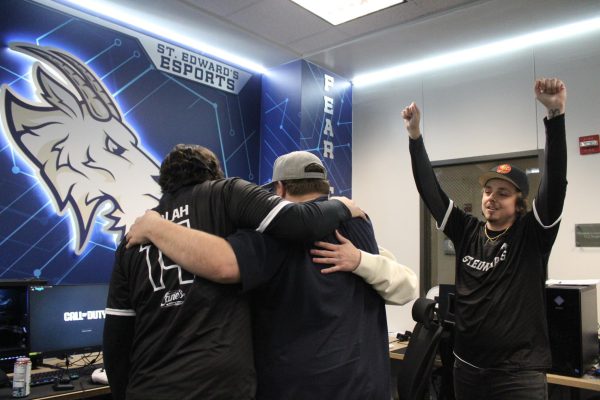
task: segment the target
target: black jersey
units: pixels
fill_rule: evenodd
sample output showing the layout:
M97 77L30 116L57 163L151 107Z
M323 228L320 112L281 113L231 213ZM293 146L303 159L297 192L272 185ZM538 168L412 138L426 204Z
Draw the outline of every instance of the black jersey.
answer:
M421 138L410 141L410 150L416 184L421 196L442 230L453 242L456 251L455 346L455 355L467 363L482 368L531 369L545 369L551 366L551 360L545 310L545 284L549 256L557 234L566 191L566 146L563 114L550 120L545 120L547 141L542 180L531 211L516 220L506 233L491 241L483 231L485 223L455 207L442 190L433 172Z
M545 313L545 282L549 255L558 231L559 223L545 230L536 219L532 211L514 222L507 232L495 241L489 241L484 232L484 223L454 207L444 230L455 246L457 265L455 279L456 290L455 311L456 330L455 335L455 354L466 362L482 368L533 369L545 369L551 366L550 348Z
M255 359L258 377L257 400L336 399L344 400L387 399L391 398L387 325L384 301L371 286L355 274L342 272L324 275L319 271L325 267L313 263L309 252L313 243L288 243L252 232L238 232L228 238L237 256L244 291L251 290L255 347ZM353 219L340 226L340 232L360 249L377 254L378 250L371 224L361 219ZM338 243L333 234L323 240Z
M249 308L245 297L239 293L239 285L222 285L194 276L173 263L153 245L137 246L127 250L122 243L117 251L115 267L112 275L106 313L106 327L110 330L118 320L128 317L132 320L131 333L125 332L123 336L132 335L131 346L123 348L116 333L105 335L105 358L110 364L118 351L130 351L128 377L109 375L109 381L114 377L115 393L126 389L122 385L126 384L127 399L250 399L254 397L256 384L253 360ZM163 217L176 223L224 236L232 233L238 228L257 228L288 237L321 236L335 228L341 220L350 218L346 209L339 201L320 204L298 205L287 202L241 179L224 179L182 188L172 195L164 195L156 209Z

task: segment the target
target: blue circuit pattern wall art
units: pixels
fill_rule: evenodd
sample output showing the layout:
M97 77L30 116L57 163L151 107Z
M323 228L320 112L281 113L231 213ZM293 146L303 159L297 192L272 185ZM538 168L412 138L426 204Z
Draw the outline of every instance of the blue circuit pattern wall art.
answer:
M301 150L312 152L321 158L328 171L328 179L335 195L352 196L352 88L349 81L310 62L304 60L300 60L272 69L263 79L262 104L261 138L260 183L270 182L272 174L272 165L277 157L290 151Z
M220 158L227 175L258 181L258 171L260 103L261 76L252 76L238 95L170 74L155 67L136 34L128 34L63 13L29 1L6 0L1 3L0 96L0 112L3 123L0 135L0 259L0 279L41 277L55 284L109 281L116 244L136 215L153 206L160 194L155 179L161 159L176 143L197 143L211 148Z

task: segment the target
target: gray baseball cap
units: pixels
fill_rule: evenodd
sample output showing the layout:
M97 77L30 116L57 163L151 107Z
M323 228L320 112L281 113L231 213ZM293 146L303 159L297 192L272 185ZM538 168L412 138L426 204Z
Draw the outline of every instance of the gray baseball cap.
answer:
M278 157L274 163L272 180L270 183L263 185L264 188L272 190L274 182L304 179L327 179L326 170L321 160L315 155L306 151L294 151ZM316 164L322 167L323 171L322 172L306 171L307 167L314 164Z

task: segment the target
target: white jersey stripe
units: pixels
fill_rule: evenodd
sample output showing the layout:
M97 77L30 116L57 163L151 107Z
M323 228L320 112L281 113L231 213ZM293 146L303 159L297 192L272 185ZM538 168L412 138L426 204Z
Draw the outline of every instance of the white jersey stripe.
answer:
M484 368L479 367L464 360L457 355L456 352L453 351L454 356L459 360L465 364L466 364L476 369L482 370Z
M136 316L136 314L135 310L131 309L122 309L106 308L104 312L108 315L121 316Z
M445 214L442 222L441 225L438 225L436 221L436 228L441 231L443 231L450 215L453 208L453 200L450 199L449 205Z
M282 200L278 205L274 207L262 221L256 230L257 231L263 233L269 225L281 210L284 207L288 204L291 204L291 202L286 200Z
M550 225L547 226L543 224L538 214L535 204L535 198L532 203L532 206L535 218L541 226L545 229L549 229L553 227L561 221L562 217L562 212L561 214L557 219L555 222Z

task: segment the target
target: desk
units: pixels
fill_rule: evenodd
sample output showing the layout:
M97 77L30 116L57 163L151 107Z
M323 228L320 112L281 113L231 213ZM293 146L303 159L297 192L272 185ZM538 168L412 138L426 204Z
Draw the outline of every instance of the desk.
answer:
M565 376L548 373L547 378L548 383L558 385L565 386L573 388L584 389L594 391L600 391L600 379L586 375L580 378L576 377Z
M110 394L110 388L107 386L99 386L95 384L87 384L87 377L82 377L77 380L71 381L76 389L65 391L54 391L51 384L36 386L32 387L30 396L23 398L27 400L36 399L44 400L48 399L69 400L91 398L102 398L111 399ZM5 400L15 400L12 396L12 388L0 388L0 399Z
M54 391L51 384L42 385L31 387L30 395L24 399L28 400L35 399L52 399L67 400L91 398L103 398L110 399L110 388L107 386L90 383L89 376L84 376L72 381L74 388L73 390L58 391ZM16 399L12 397L12 388L5 387L0 389L0 399L3 400Z
M585 375L583 378L559 375L548 373L547 378L548 383L558 385L579 389L583 389L600 392L600 379ZM409 342L399 342L395 340L390 342L390 359L395 360L403 360L404 356L403 349L405 349Z
M400 342L396 340L392 340L394 341L390 341L389 347L390 357L392 359L399 360L403 360L404 356L404 354L403 350L407 347L408 343L409 342L403 341L405 342Z
M110 387L106 385L97 384L91 382L90 375L95 367L90 365L88 369L87 365L83 370L79 378L71 380L75 389L67 390L55 391L52 384L46 384L31 387L30 395L24 398L25 400L40 399L47 399L68 400L92 398L111 400ZM0 400L16 399L12 397L12 387L2 387L0 390ZM43 367L31 371L34 373L52 371L52 369ZM51 360L47 361L52 364L59 363L64 363L64 360ZM8 374L11 379L13 374ZM101 359L96 360L101 362Z

